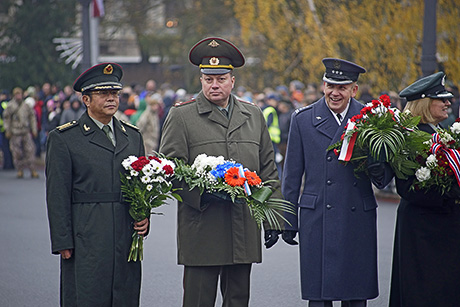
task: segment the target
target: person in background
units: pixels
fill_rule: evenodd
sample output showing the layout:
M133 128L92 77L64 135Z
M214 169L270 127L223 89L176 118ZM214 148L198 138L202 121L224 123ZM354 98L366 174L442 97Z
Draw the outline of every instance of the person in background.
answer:
M285 199L296 205L299 215L285 214L290 224L286 224L282 237L287 244L298 245L295 236L299 233L300 249L300 267L302 299L309 300L309 307L332 307L333 301L342 301L341 305L348 307L363 307L367 305L367 300L378 297L377 255L377 226L376 222L377 206L370 178L364 174L358 178L355 174L353 165L340 163L334 151L326 149L340 140L348 119L358 114L364 106L355 99L358 89L358 77L367 70L356 64L341 59L327 58L322 61L325 67L324 82L324 96L313 104L296 110L292 115L283 176L282 189ZM370 162L368 169L373 182L378 188L382 188L393 178L393 172L382 163Z
M10 170L14 169L13 158L10 149L9 140L6 138L5 133L4 122L3 117L3 113L6 108L8 104L9 98L9 92L3 89L0 93L0 130L1 146L3 154L3 159L2 170Z
M161 94L155 93L151 95L144 98L147 104L147 108L142 114L137 122L139 129L143 136L145 151L148 155L158 151L160 134L159 118L158 109L161 104Z
M398 208L394 241L390 296L389 307L401 307L414 306L421 307L444 306L457 306L460 301L460 267L457 262L460 257L460 206L458 202L460 194L454 192L442 196L436 189L424 190L414 190L410 188L416 178L413 176L406 180L396 179L396 185L397 191L401 198ZM450 100L455 97L444 88L445 76L444 72L439 72L420 79L401 91L399 95L407 100L405 110L409 110L413 115L421 117L419 129L432 134L448 116L447 109L450 105Z
M74 83L74 90L83 93L82 100L88 110L78 119L60 126L48 134L46 161L46 195L52 254L60 255L60 294L61 306L139 306L141 282L141 262L127 262L134 229L143 236L147 234L149 222L147 218L139 222L134 222L129 213L129 206L122 201L120 175L123 170L122 161L131 155L144 156L144 149L142 137L137 128L128 123L119 122L114 116L118 108L122 74L122 67L115 63L103 63L94 66L81 74Z
M24 169L29 169L32 178L38 178L39 176L36 170L35 163L35 145L33 140L38 134L36 116L34 110L23 100L23 91L20 87L13 88L13 99L7 103L7 107L4 111L3 114L5 133L6 138L9 139L10 148L17 173L17 178L24 178Z
M79 98L75 95L74 95L70 97L70 108L64 109L61 114L59 124L62 125L71 121L79 119L85 112L85 109L82 103Z
M164 124L163 133L160 144L160 152L166 156L180 159L191 165L197 156L204 153L210 156L222 156L226 159L231 159L256 172L263 181L274 180L274 189L279 189L278 175L274 159L274 150L262 112L257 105L237 99L231 92L235 84L233 69L243 66L245 62L244 56L234 44L222 38L210 37L202 40L193 46L189 54L190 63L200 67L200 78L202 89L193 100L175 104L171 109ZM256 223L251 217L248 206L244 203L234 203L227 197L206 193L201 196L198 188L190 191L186 185L181 192L182 200L178 207L177 243L178 247L178 263L184 265L183 292L183 307L214 306L218 284L220 280L223 306L248 307L249 301L252 263L262 262L261 233ZM265 228L267 249L278 240L278 231ZM279 192L273 195L278 198L282 197Z

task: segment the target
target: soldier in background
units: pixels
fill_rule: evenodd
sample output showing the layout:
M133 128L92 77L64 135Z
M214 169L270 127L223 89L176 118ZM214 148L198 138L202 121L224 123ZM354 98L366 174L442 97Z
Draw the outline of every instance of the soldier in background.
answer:
M32 135L35 139L38 135L36 117L34 111L29 105L24 102L22 88L16 87L13 91L13 98L8 104L3 114L5 133L6 138L9 139L11 152L13 157L14 164L17 170L17 178L24 178L24 169L29 168L32 178L39 178L38 173L36 172L34 163L35 157L35 145L32 138Z

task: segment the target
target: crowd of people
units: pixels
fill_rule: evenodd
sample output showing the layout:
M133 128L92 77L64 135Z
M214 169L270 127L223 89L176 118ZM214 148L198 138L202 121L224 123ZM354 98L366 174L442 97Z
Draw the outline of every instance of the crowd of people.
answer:
M244 66L245 58L236 46L223 38L206 38L195 44L188 55L191 63L199 67L201 91L195 94L150 80L143 85L122 86L122 66L115 63L104 63L93 66L79 76L73 85L60 88L47 83L40 88L14 88L11 94L2 91L1 102L3 169L16 168L18 178L24 178L24 169L29 169L31 178L38 178L34 159L46 155L46 193L52 253L61 256L61 304L72 306L139 306L141 282L141 264L127 261L132 229L145 236L149 234L149 218L134 222L122 198L120 178L121 162L130 155L141 156L155 151L190 164L202 153L234 160L255 171L263 181L273 181L273 198L284 198L294 206L296 214L285 213L286 224L280 229L270 229L267 224L262 233L251 218L249 207L220 193L200 194L198 188L188 189L185 185L179 191L177 234L178 263L184 266L183 289L183 307L214 306L219 281L224 306L249 306L251 265L262 262L262 234L265 247L270 248L281 238L289 245L300 245L301 294L311 307L332 307L335 300L345 307L366 307L368 300L378 296L377 209L374 187L384 189L394 177L394 172L386 163L369 159L367 169L370 176L356 177L353 164L342 165L329 146L339 140L349 119L360 113L364 104L375 98L366 86L358 93L358 77L367 70L355 63L335 58L323 58L325 72L320 86L295 81L253 93L243 86L235 87L236 80L232 70ZM397 221L391 287L390 306L454 306L460 299L457 291L460 274L456 264L460 251L455 245L460 229L458 195L442 195L410 190L414 176L404 180L397 180L395 189L401 197ZM445 86L445 74L439 72L415 82L400 93L388 92L392 106L421 116L420 129L432 133L436 128L450 125L458 116L458 89Z

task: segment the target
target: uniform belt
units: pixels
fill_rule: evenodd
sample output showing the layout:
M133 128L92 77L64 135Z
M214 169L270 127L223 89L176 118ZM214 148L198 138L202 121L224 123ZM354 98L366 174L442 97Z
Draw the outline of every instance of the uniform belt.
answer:
M73 192L72 195L72 202L75 203L97 203L97 202L101 203L114 202L121 202L121 193L87 193Z

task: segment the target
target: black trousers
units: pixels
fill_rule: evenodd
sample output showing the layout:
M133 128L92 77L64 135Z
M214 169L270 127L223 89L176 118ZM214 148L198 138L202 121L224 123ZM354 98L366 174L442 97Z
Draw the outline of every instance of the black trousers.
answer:
M220 277L220 286L222 297L222 307L247 307L249 303L250 285L250 276L252 264L239 264L235 265L215 266L185 266L184 270L183 287L184 291L183 300L183 307L214 307L216 298L218 281Z
M367 301L365 300L353 300L349 301L341 301L341 306L344 307L366 307L367 305ZM311 301L310 299L309 303L309 307L331 307L333 306L332 301Z

